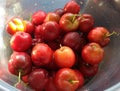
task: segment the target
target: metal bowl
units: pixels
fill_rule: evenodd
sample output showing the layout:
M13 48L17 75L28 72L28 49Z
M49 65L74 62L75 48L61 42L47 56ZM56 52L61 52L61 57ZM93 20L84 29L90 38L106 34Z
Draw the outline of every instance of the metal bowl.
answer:
M120 91L118 90L120 87L119 83L120 81L120 66L119 68L120 62L120 46L119 48L120 42L120 0L75 0L80 4L81 8L81 13L87 13L92 14L95 20L95 26L103 26L107 28L111 32L115 31L118 34L111 36L111 40L110 44L106 47L104 48L105 50L105 56L103 61L101 64L98 74L91 80L82 88L77 91L104 91L102 90L111 91ZM8 20L12 17L14 16L18 16L28 19L32 13L40 9L46 11L46 12L53 11L54 11L55 8L59 8L63 7L68 0L1 0L0 7L0 71L0 78L3 80L0 80L0 89L4 89L0 91L17 91L14 87L10 86L13 85L15 83L17 78L13 75L8 72L7 67L7 63L10 56L11 52L9 45L10 36L6 33L5 29L5 25ZM27 90L30 91L30 90L31 89Z

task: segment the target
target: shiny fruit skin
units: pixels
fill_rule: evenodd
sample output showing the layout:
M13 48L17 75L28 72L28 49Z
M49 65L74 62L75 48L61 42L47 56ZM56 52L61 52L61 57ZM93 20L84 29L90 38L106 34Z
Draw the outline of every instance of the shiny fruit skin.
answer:
M48 41L52 41L56 39L56 37L57 39L60 33L60 28L59 24L53 21L49 21L47 22L46 22L42 24L43 32L43 38Z
M65 13L64 9L60 8L59 8L54 11L54 12L60 16L60 17Z
M70 32L66 34L64 35L66 36L64 36L62 44L65 46L69 46L71 48L75 51L80 51L83 47L86 41L85 40L78 32Z
M90 30L91 32L91 30L94 26L94 19L92 15L88 14L83 14L78 18L80 23L79 24L79 29L81 32L88 33Z
M23 22L25 27L25 32L30 34L34 33L35 26L34 25L31 21L24 20Z
M103 60L104 54L104 49L98 44L93 42L91 43L90 43L84 46L84 48L82 50L82 54L81 55L84 61L87 63L92 64L90 65L98 64Z
M77 72L72 69L68 68L63 68L59 70L58 70L55 76L55 83L56 87L60 89L62 91L75 91L80 85L80 83L78 75L79 74L75 73Z
M42 43L39 43L35 45L32 50L31 55L32 60L34 64L34 65L39 66L41 66L49 64L52 60L53 56L53 52L51 48L46 44Z
M61 28L64 32L68 32L75 31L78 29L79 25L79 21L75 16L74 14L70 13L65 13L60 19L59 24Z
M109 44L110 40L110 38L109 34L110 34L108 30L106 28L102 27L95 27L95 28L91 30L88 34L88 38L90 42L95 42L99 44L103 47Z
M20 71L22 76L25 75L29 74L31 72L32 68L32 63L31 58L27 53L23 52L13 52L8 63L8 68L11 73L17 75L18 75Z
M16 33L11 37L10 41L10 45L13 50L16 51L20 52L28 50L31 46L32 44L32 38L30 34L28 33L22 32L18 32Z
M49 12L46 16L45 20L44 21L44 22L53 21L59 23L60 17L57 13L51 12Z
M46 12L45 12L41 10L40 10L36 12L32 15L31 19L32 17L32 20L31 20L34 25L39 25L43 23L46 16Z
M36 69L31 72L28 77L28 82L30 87L36 91L43 91L44 90L46 85L48 81L48 71L44 69L40 68L38 69Z
M69 47L65 46L62 46L62 47L56 50L53 55L54 55L54 61L57 66L61 68L68 67L68 68L73 66L75 62L76 59L74 51Z
M75 2L75 0L72 0L67 3L66 4L64 7L64 9L65 13L69 13L78 14L80 11L80 5Z

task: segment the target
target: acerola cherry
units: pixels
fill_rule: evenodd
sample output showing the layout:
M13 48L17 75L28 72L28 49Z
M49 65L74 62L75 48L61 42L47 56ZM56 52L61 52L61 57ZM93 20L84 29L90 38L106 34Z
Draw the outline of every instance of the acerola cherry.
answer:
M86 77L92 77L96 75L98 71L98 67L99 65L98 64L92 65L82 61L82 62L79 63L79 69L82 74Z
M15 18L10 19L7 24L6 27L6 31L10 34L12 35L15 34L15 33L20 31L23 32L25 31L25 27L23 21L24 20L18 17L13 17Z
M44 11L40 10L36 12L32 15L32 23L36 25L39 25L43 23L46 16L46 13Z
M65 13L64 9L60 8L59 8L54 11L54 12L60 16L60 17Z
M99 44L93 42L91 43L90 43L84 46L84 48L82 50L82 54L81 55L84 61L87 63L92 64L90 65L99 64L101 62L104 56L104 49L102 48L101 47Z
M25 31L26 32L30 34L32 34L34 31L35 27L32 22L25 20L22 22L24 23Z
M80 11L80 6L81 5L77 4L78 3L74 1L76 0L72 0L67 3L66 4L64 7L64 9L65 13L69 13L78 14Z
M55 76L55 83L56 87L60 89L60 91L73 91L77 90L77 89L80 85L81 82L80 81L79 76L83 76L81 75L78 76L78 73L75 73L77 72L72 69L68 68L63 68L59 70L58 71Z
M109 44L110 40L109 36L110 38L110 33L109 32L106 28L102 27L95 27L95 28L91 30L88 34L88 38L90 42L95 42L99 44L103 47Z
M78 29L79 25L79 21L76 16L75 14L69 13L65 13L60 19L59 24L61 28L64 32L68 32L75 31Z
M60 32L60 28L59 24L53 21L49 21L44 23L43 22L42 28L43 26L43 36L45 40L50 41L54 40L59 36Z
M70 32L66 34L63 39L63 45L71 47L72 49L76 51L80 51L84 45L85 43L85 39L77 32Z
M87 14L81 14L83 15L79 16L79 18L78 18L80 23L79 24L79 30L85 33L87 33L93 28L94 24L94 20L92 16L93 15Z
M44 22L53 21L59 23L60 17L57 13L51 12L49 12L46 16L45 20L44 21Z
M48 81L48 74L47 70L40 68L41 69L36 69L31 72L28 77L28 82L31 88L35 90L36 91L43 91L44 90L46 85Z
M11 48L15 51L19 51L20 52L25 51L31 47L32 43L32 38L30 34L28 33L22 32L18 32L16 33L12 36L10 40L10 44Z
M31 57L33 62L36 66L41 66L49 64L52 60L53 56L53 52L51 48L46 44L42 43L38 43L40 44L36 44L33 48L31 53Z
M57 49L54 53L54 59L55 63L59 66L58 67L64 68L62 67L68 67L68 68L73 66L75 62L76 59L74 51L69 47L65 46L60 47L62 48Z
M27 53L23 52L13 52L8 63L8 68L11 73L15 75L19 75L19 71L21 74L21 76L26 75L31 72L32 68L32 62L30 57Z

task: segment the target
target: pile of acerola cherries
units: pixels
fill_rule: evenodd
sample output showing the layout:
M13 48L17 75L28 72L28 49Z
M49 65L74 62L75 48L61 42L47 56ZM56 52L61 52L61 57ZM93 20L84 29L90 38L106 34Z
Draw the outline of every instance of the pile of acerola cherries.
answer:
M73 0L68 1L63 8L56 9L55 11L46 13L45 11L39 10L33 13L31 17L31 20L26 20L20 17L14 17L9 20L6 26L6 30L11 36L10 42L10 46L13 51L10 57L8 64L8 71L14 75L18 76L18 81L15 85L16 88L22 89L22 91L26 91L24 88L24 84L32 89L36 91L75 91L80 88L85 84L86 80L87 79L91 78L96 75L97 71L98 73L99 65L104 57L104 47L108 45L110 41L110 35L111 35L108 30L104 27L100 26L94 26L94 19L92 15L90 14L85 14L87 13L80 14L80 5Z

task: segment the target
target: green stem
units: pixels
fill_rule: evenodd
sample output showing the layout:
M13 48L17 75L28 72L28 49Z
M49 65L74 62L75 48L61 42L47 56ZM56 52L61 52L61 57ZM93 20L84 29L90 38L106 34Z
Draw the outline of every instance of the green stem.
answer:
M113 35L118 35L118 33L114 31L111 33L107 33L106 32L105 37L109 37Z
M18 81L14 86L16 87L17 84L21 82L21 71L19 71L18 77Z
M76 15L74 15L72 19L72 23L75 21Z
M74 14L72 20L73 23L78 15L79 16L81 17L81 14Z
M91 46L94 50L96 47L95 45L91 45Z
M79 81L77 80L70 80L68 81L72 84L79 83Z
M21 82L21 71L19 71L18 82L18 83Z

